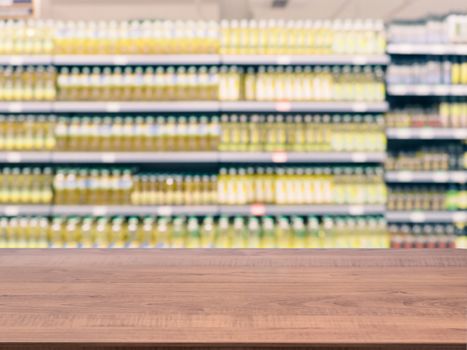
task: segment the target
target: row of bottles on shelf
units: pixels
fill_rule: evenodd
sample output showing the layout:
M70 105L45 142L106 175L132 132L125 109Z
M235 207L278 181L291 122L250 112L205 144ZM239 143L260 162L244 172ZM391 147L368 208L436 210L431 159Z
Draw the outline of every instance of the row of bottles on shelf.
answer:
M61 68L37 66L15 67L0 67L0 101L56 100L73 101L155 101L168 100L277 101L385 101L384 73L382 67L362 66L289 67L261 66L258 69L226 66L216 67L195 66L187 67L103 67Z
M386 189L384 181L382 167L312 167L302 168L286 167L264 168L225 168L221 169L218 181L218 201L223 204L239 205L253 203L290 204L298 205L305 204L384 204L386 200Z
M461 223L457 224L392 224L388 225L388 229L391 239L391 248L467 248L467 236L465 232L465 223Z
M441 145L422 145L414 149L406 147L402 150L399 149L390 151L385 164L386 170L401 170L424 171L451 170L462 170L466 168L465 159L465 153L464 146L461 142L452 143Z
M0 174L0 203L10 203L35 204L42 203L104 205L195 205L218 204L237 205L258 203L275 204L384 204L386 200L386 190L381 167L314 167L298 168L292 167L222 168L218 175L192 174L135 173L132 169L83 168L59 168L54 172L49 168L11 168L5 167Z
M467 15L463 14L452 14L441 17L431 16L423 20L402 21L390 23L388 31L388 41L392 43L411 44L438 44L461 43L467 43Z
M310 115L301 115L224 115L221 119L221 141L219 147L221 151L294 151L301 152L330 151L335 152L358 151L385 152L386 146L386 138L384 130L384 115Z
M0 218L0 248L172 248L467 248L467 239L464 224L392 224L387 227L383 218L378 216L346 217L323 217L321 220L313 216L305 217L294 216L290 217L213 217L209 216L201 218L191 217L120 217L22 217Z
M175 217L100 217L54 217L50 219L43 217L30 217L0 218L0 248L57 248L61 247L72 248L241 248L389 248L390 241L385 222L384 217L324 217L320 220L316 217L232 217L208 217L202 218L177 216Z
M466 184L452 185L447 186L441 185L431 185L427 186L417 185L403 186L399 185L395 186L390 186L388 190L387 209L391 211L406 211L421 210L432 211L455 210L467 210L467 189Z
M420 60L413 60L393 63L388 67L387 74L387 80L388 84L422 84L433 85L437 84L446 85L456 85L467 84L467 60L463 57L435 59L432 58Z
M151 20L135 21L54 21L50 20L8 21L0 21L0 54L217 54L307 54L311 55L330 54L383 54L385 50L385 34L383 22L378 20L346 20L340 19L332 20L260 20L185 21Z
M467 101L463 99L450 98L439 103L430 108L426 108L426 106L409 106L402 109L394 109L386 114L386 124L388 127L399 128L419 128L423 127L440 128L467 128Z
M152 116L120 117L102 116L68 117L23 115L0 116L0 150L46 150L69 151L241 151L368 151L383 152L386 148L386 140L384 130L384 117L371 115L264 115L228 114L220 116Z
M56 85L56 71L54 67L37 66L19 67L8 66L4 67L0 66L0 101L27 101L31 100L44 101L48 101L55 100L57 96Z

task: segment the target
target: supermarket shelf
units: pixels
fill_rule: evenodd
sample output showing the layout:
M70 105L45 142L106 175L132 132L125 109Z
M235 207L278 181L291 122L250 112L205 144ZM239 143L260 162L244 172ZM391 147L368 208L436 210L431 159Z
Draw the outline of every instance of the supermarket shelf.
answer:
M467 138L467 129L461 129L439 128L388 128L386 131L387 139L432 139L451 140L449 139L463 140Z
M446 223L459 222L463 223L467 222L467 213L462 211L412 211L414 212L406 211L388 211L386 214L386 219L388 223L406 222L419 223Z
M76 152L71 151L67 152L0 152L0 163L116 163L382 163L385 159L385 153L377 153L355 152L351 153L331 152L317 152L313 153L297 152L286 153L284 152L236 152Z
M52 56L48 55L0 55L0 65L9 65L13 66L28 65L50 65L52 62Z
M56 65L72 66L79 65L198 65L213 65L220 64L220 56L214 54L212 55L58 55L53 57L53 63Z
M245 101L239 101L235 102L220 102L221 111L228 112L241 112L245 111L258 112L356 112L360 113L369 112L384 112L388 110L388 106L387 102L267 102Z
M386 65L390 61L389 56L385 55L256 55L253 54L249 55L225 55L221 56L221 62L224 64L249 65L265 64L278 65L320 65L322 64L331 65Z
M51 154L50 152L18 152L12 151L14 152L0 152L0 163L48 163L52 161Z
M408 55L467 55L467 45L463 44L388 44L387 49L387 53L391 54Z
M224 205L220 207L220 215L253 215L257 216L268 215L379 215L383 215L385 210L384 205L267 205L255 204L257 205L230 206Z
M34 215L42 215L46 216L51 214L51 207L48 205L0 205L0 215L5 216L11 216Z
M387 90L389 95L398 96L463 96L467 95L467 85L396 85L388 85Z
M218 152L132 152L53 152L51 156L51 162L54 163L214 163L218 161Z
M109 113L124 112L215 112L219 111L219 103L216 101L192 101L152 102L78 102L57 102L53 104L53 112L105 112Z
M88 55L8 55L0 56L0 65L47 65L52 64L60 66L99 65L104 65L108 66L113 65L119 66L130 65L215 65L220 64L243 65L261 65L265 64L276 65L319 65L323 64L330 65L385 65L389 63L390 59L388 55L253 55L219 55L215 54L181 55L96 55L90 54Z
M117 206L63 205L52 206L51 215L83 215L102 216L125 215L157 215L161 216L180 215L225 215L229 216L236 215L253 215L257 216L268 215L374 215L384 215L384 206L379 205L285 205L258 205L230 206L232 205L180 206Z
M134 215L157 215L161 216L180 215L190 215L194 216L199 215L218 215L218 207L213 205L201 206L136 206L128 205L120 206L116 205L104 206L76 205L57 205L52 207L52 215L83 215L102 216L125 215L133 216Z
M278 163L350 163L383 162L385 159L385 153L378 153L356 152L352 153L340 152L289 152L291 153L281 152L264 153L262 152L219 152L219 161L222 163Z
M12 113L35 112L52 112L52 107L53 103L49 102L0 102L0 113Z
M384 112L388 110L388 102L272 102L240 101L230 102L208 101L171 101L149 102L142 101L122 102L96 102L75 101L71 102L0 102L0 112L14 113L31 112L64 112L68 113L79 112L100 112L107 113L130 112L249 112L354 112L358 113L371 112Z
M416 183L420 182L425 183L465 183L467 179L467 171L390 171L385 174L386 181L390 182L403 183Z

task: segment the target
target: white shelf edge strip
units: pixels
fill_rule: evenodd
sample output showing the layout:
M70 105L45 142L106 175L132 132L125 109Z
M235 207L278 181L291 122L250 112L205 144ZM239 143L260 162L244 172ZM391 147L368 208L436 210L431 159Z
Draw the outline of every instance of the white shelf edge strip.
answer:
M0 65L32 65L36 64L67 65L143 65L160 64L167 65L190 64L241 64L303 65L326 64L377 65L387 65L390 61L390 57L386 54L341 54L319 55L292 55L284 54L272 55L250 54L231 55L221 54L189 54L185 55L143 54L101 55L97 54L83 55L0 55Z
M384 152L311 152L225 152L188 152L184 151L180 152L79 152L72 151L68 152L22 152L10 151L0 152L0 162L9 163L30 163L39 162L56 163L79 162L102 163L171 163L175 162L202 163L210 162L215 163L250 163L252 162L277 163L379 163L384 161L386 156Z
M426 127L422 128L387 128L386 133L387 137L391 139L458 139L462 140L467 138L467 128L452 129L450 128L429 128Z

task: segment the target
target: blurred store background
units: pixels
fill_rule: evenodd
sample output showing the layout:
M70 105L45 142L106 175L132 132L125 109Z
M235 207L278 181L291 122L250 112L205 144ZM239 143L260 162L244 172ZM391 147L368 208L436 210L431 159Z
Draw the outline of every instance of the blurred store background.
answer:
M467 5L466 1L404 0L309 0L171 0L164 1L130 0L0 0L0 248L34 247L265 248L467 248L467 192Z

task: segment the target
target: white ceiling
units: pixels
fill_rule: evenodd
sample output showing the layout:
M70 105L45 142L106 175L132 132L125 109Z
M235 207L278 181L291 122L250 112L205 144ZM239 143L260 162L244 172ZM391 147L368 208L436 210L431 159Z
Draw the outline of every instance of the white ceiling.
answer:
M39 5L41 17L61 19L128 19L151 18L184 19L210 19L217 20L223 18L283 18L287 19L324 18L381 18L387 20L398 18L417 18L431 14L442 14L452 11L467 12L467 0L305 0L290 0L285 8L271 8L272 0L39 0Z

